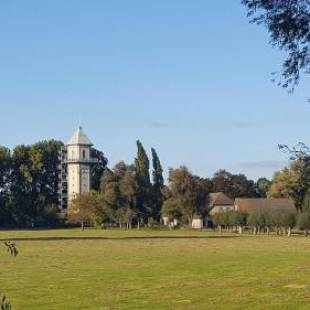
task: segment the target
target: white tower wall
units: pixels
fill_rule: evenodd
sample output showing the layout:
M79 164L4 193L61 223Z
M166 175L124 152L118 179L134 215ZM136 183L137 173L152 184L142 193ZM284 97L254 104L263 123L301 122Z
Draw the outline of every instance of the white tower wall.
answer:
M93 161L90 156L90 151L92 144L91 142L80 127L74 134L70 140L67 144L67 159L68 181L68 206L70 203L78 194L89 192L91 188L91 165Z

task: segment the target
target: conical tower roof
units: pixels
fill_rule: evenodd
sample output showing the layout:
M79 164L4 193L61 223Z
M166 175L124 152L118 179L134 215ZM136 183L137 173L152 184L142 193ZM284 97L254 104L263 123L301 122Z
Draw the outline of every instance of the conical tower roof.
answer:
M68 142L67 145L81 145L92 146L93 144L84 132L82 127L79 127Z

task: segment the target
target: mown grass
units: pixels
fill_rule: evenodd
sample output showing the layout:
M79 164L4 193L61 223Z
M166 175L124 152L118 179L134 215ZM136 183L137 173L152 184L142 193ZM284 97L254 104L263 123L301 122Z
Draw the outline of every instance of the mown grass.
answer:
M15 309L177 309L309 309L310 301L310 238L269 236L240 236L232 234L220 234L195 231L132 231L128 232L117 230L106 231L96 230L49 230L45 231L10 231L0 232L0 238L29 238L16 241L20 253L15 259L0 251L0 288L10 299ZM69 239L52 240L64 237ZM85 237L99 239L83 239Z

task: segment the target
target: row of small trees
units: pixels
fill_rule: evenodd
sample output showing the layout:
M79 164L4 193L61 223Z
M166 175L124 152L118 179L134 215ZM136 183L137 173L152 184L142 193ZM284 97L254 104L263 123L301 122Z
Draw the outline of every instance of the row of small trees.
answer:
M281 210L259 209L255 210L255 211L248 213L237 211L232 211L220 212L213 215L212 218L213 224L220 230L233 231L238 230L241 234L246 227L252 229L254 234L263 233L269 234L270 230L278 234L286 233L289 237L293 228L303 229L307 237L310 229L310 212L295 213L290 211Z

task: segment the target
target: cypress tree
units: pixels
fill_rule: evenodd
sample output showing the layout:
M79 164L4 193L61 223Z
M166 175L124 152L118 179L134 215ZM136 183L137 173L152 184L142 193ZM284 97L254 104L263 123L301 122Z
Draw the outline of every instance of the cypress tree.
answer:
M135 160L135 169L137 181L138 188L137 199L137 205L139 216L145 219L150 216L152 212L151 201L151 186L149 168L149 160L145 150L141 142L138 139L137 144L137 156Z
M164 184L163 171L160 160L156 151L153 147L151 150L152 154L153 174L152 172L153 180L153 186L156 188L160 189L162 188Z
M152 158L153 170L152 174L153 182L153 215L158 221L160 218L160 213L163 202L162 187L163 189L164 184L163 171L160 160L156 151L153 147L151 150L152 154Z

